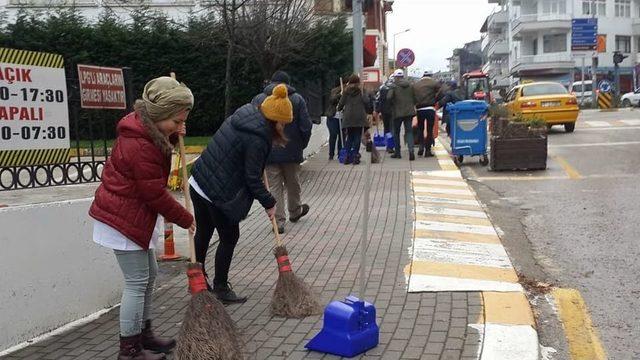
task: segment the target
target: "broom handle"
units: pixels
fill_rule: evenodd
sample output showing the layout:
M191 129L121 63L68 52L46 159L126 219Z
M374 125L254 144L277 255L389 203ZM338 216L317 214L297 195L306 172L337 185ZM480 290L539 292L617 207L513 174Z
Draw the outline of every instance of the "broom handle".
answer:
M282 246L282 240L279 233L278 228L277 222L274 216L271 220L272 225L274 234L275 234L276 246L278 247ZM263 180L267 191L270 191L270 189L266 171L264 171L263 174Z
M182 165L182 172L181 170L182 180L183 192L185 199L185 207L189 213L192 213L191 201L188 182L188 178L186 156L185 146L184 141L184 137L180 134L179 139L180 161ZM191 263L196 263L195 249L194 238L194 234L190 231L188 231L189 243L190 259ZM176 78L175 73L171 71L170 76L174 79Z

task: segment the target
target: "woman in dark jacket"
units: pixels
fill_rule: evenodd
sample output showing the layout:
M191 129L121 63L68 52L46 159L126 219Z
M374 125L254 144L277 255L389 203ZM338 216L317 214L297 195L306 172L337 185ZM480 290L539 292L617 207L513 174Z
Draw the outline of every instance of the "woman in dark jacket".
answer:
M120 309L120 345L119 360L137 359L144 360L166 359L164 353L169 353L176 344L175 340L156 337L151 330L151 302L157 267L154 249L162 232L162 218L194 232L195 228L193 216L173 198L166 188L170 167L172 144L177 142L178 134L184 135L186 118L193 104L193 95L186 86L169 77L160 77L145 84L142 100L135 101L135 111L122 118L117 126L117 137L112 152L105 165L102 175L102 182L96 191L89 213L94 219L93 241L113 250L124 277L125 282Z
M204 265L210 241L214 231L217 230L220 240L215 255L215 273L212 287L208 284L210 289L222 303L244 303L246 299L235 294L227 280L234 250L239 238L239 224L248 214L254 200L258 200L265 209L270 219L274 217L276 201L266 188L263 179L264 169L273 144L284 146L287 140L284 135L284 126L292 122L293 116L292 104L288 97L287 86L278 84L260 106L246 104L240 108L224 122L194 165L189 183L191 196L193 200L197 229L195 235L196 260Z
M361 139L363 132L370 126L366 115L372 113L372 102L370 97L364 93L360 87L360 78L355 73L349 77L348 83L340 99L337 109L343 111L342 128L347 130L347 140L345 146L348 150L348 154L344 164L352 163L356 165L360 163L360 156L359 152Z
M329 132L329 160L333 160L336 152L336 144L338 154L343 146L343 140L341 137L340 119L342 118L342 114L336 110L341 96L340 78L336 82L335 86L331 91L329 95L329 102L325 114L327 117L327 125Z

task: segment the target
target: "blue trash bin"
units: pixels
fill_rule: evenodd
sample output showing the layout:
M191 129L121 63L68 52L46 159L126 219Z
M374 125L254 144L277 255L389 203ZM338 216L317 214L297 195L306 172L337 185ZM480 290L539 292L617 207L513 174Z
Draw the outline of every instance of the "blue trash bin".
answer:
M450 115L451 143L451 148L455 163L459 165L463 162L464 156L480 156L480 163L485 166L488 164L487 147L487 123L488 105L485 101L469 100L459 102L446 104Z

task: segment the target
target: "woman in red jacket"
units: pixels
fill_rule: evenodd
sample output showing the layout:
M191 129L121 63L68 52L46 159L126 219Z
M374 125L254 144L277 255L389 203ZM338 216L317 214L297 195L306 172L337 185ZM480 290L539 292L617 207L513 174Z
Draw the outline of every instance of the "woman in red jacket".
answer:
M117 126L117 136L111 156L106 162L102 175L102 182L95 194L89 213L95 219L93 238L94 242L113 249L125 280L120 310L120 360L131 359L152 360L165 359L164 353L170 352L175 345L175 340L155 337L151 329L151 299L157 268L154 251L159 237L162 232L162 216L167 220L191 231L195 231L194 217L165 189L169 175L172 146L177 141L177 135L185 135L185 122L193 103L193 95L186 86L169 77L161 77L152 80L145 85L142 100L135 101L135 111L122 118Z

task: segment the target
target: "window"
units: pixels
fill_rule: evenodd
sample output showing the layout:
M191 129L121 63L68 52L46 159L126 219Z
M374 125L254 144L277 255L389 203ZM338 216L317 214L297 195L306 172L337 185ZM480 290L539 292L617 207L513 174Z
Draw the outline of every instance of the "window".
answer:
M582 0L583 10L583 15L593 15L606 16L606 0Z
M333 8L333 1L331 0L315 0L314 3L314 11L319 12L332 12Z
M543 0L543 14L565 14L566 12L566 0Z
M631 37L629 36L616 36L616 51L619 51L623 53L631 53Z
M615 16L618 17L623 17L630 18L631 16L631 0L615 0Z
M567 51L567 34L557 34L553 35L543 35L543 53L552 53L563 52Z
M567 94L567 89L562 85L558 83L543 83L539 84L536 84L523 87L522 96L531 96L546 95Z

